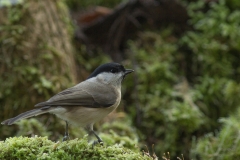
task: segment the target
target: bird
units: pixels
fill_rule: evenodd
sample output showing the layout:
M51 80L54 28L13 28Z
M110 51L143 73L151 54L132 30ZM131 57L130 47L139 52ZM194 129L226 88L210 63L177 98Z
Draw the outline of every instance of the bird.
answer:
M85 128L89 134L93 134L97 139L97 143L103 143L103 141L97 134L93 129L93 125L105 117L110 113L117 108L121 100L121 85L123 80L126 76L135 70L129 69L125 69L123 65L118 63L112 62L110 63L106 63L101 65L94 70L85 81L83 81L72 87L64 90L55 95L48 100L35 105L36 109L35 109L22 113L15 117L6 120L0 123L6 125L11 125L20 120L47 113L55 114L59 118L65 121L66 125L65 132L63 139L64 142L69 139L69 135L68 128L69 124Z

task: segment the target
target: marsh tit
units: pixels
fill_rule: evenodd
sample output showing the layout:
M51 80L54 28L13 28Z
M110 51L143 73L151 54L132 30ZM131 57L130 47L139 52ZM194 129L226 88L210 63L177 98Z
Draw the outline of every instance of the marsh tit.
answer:
M117 108L120 102L121 98L121 83L125 76L134 71L131 69L125 69L121 64L115 63L107 63L102 65L97 68L94 71L86 80L51 97L48 101L42 102L35 105L36 109L30 110L10 119L4 121L0 124L7 125L11 125L17 121L46 113L51 113L62 119L66 122L66 129L65 134L63 140L67 140L69 137L68 128L68 124L72 124L76 126L84 127L90 134L94 134L98 140L99 144L103 140L94 132L93 127L94 123L100 120Z

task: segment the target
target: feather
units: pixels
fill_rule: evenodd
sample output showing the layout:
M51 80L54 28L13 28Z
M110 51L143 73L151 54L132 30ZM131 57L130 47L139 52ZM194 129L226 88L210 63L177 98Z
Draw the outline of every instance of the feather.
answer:
M102 86L105 84L95 83L94 83L90 81L85 81L71 88L65 90L57 94L48 100L49 101L39 103L35 105L35 107L52 106L80 106L92 108L100 108L109 107L116 103L117 94L116 91L112 88L108 86Z
M10 119L8 119L2 122L1 124L6 125L11 125L17 121L19 121L19 120L28 118L42 114L49 112L50 106L45 106L47 107L43 107L38 109L31 110L23 113L17 116Z

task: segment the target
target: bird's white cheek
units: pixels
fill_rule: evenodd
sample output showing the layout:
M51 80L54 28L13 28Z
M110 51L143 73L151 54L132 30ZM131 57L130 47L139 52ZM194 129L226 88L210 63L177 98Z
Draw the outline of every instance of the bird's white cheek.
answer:
M110 73L102 73L97 76L97 80L101 82L101 83L115 85L120 85L123 77L123 73L114 73L116 74Z

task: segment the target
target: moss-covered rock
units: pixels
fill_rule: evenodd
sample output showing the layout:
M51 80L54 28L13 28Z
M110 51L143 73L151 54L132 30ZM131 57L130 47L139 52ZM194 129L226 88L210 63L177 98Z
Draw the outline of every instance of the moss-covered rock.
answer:
M136 159L139 160L148 160L152 159L152 158L140 152L135 151L125 148L120 145L116 144L111 146L105 146L97 145L93 146L87 142L87 136L82 139L76 139L64 142L54 142L47 139L47 137L38 137L36 136L31 138L23 137L17 137L9 138L4 141L0 141L0 159L59 159L67 159L65 160L74 159L88 160L91 159L101 160L116 159L123 160L127 159L132 160Z

